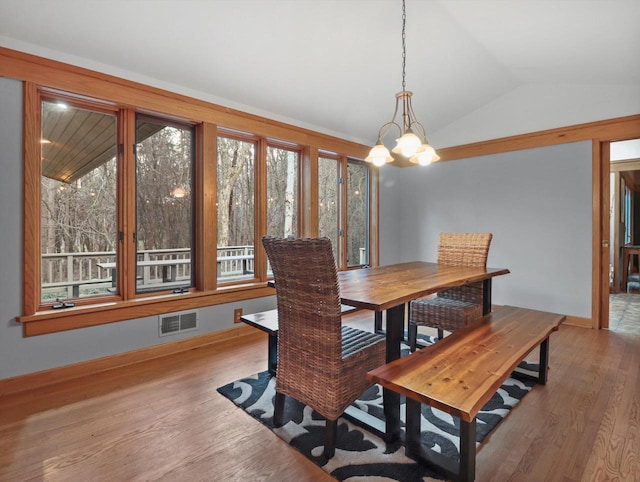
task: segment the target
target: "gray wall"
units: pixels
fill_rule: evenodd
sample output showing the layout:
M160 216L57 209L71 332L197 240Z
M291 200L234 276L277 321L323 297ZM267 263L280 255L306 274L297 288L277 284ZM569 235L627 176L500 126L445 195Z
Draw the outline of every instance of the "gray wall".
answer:
M492 232L494 236L487 265L510 268L511 273L494 280L493 302L497 304L508 304L557 312L580 317L591 318L592 221L591 216L591 142L581 142L433 164L425 168L415 167L401 169L385 166L381 169L381 264L413 260L436 261L439 232Z
M28 338L22 337L22 325L14 320L21 314L22 280L22 82L0 77L0 286L0 379L43 370L177 340L183 338L233 327L233 308L242 307L245 314L275 308L275 297L263 298L198 309L199 330L170 336L158 337L158 317L155 316Z

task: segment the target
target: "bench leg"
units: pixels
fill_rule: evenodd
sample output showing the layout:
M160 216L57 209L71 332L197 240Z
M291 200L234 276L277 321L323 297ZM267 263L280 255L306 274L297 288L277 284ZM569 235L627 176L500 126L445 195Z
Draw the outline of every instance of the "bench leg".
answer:
M482 312L483 316L491 313L492 309L492 282L491 278L487 278L489 279L483 280L483 308Z
M459 480L464 481L473 481L475 478L476 441L476 440L476 417L470 422L460 420L460 457Z
M471 422L460 421L460 457L459 461L452 460L422 445L421 438L421 403L407 397L406 409L405 455L421 463L447 475L450 479L467 482L475 480L476 438L476 421L475 417Z
M421 441L420 433L421 429L421 403L407 397L406 402L406 416L405 439L405 452L407 456L415 458L420 453Z
M548 371L549 347L549 336L540 344L539 372L538 377L538 383L544 385L545 385L547 381Z
M538 384L545 385L548 377L549 357L549 336L546 339L542 341L539 347L539 364L538 371L530 370L521 367L517 367L512 374L513 378L532 381Z
M400 422L400 394L386 388L383 388L383 408L385 419L385 429L384 438L386 442L392 442L399 439L401 431Z

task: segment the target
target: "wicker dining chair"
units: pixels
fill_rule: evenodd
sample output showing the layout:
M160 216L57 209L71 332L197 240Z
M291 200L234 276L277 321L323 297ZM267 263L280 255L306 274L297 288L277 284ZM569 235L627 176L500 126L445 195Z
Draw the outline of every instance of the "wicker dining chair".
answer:
M445 330L451 332L482 316L483 298L482 282L478 282L445 290L437 293L435 297L410 301L408 332L408 340L411 351L415 351L417 346L417 326L426 326L436 328L438 332L438 339L443 338ZM487 258L492 237L492 233L441 233L439 238L438 257L438 264L461 266L479 266L486 267Z
M312 408L326 419L324 454L329 459L335 454L337 430L337 420L347 407L372 384L366 380L367 372L385 363L386 346L384 335L377 334L342 326L340 295L336 268L330 240L326 238L278 238L267 236L261 238L273 272L276 290L278 318L278 354L274 416L274 426L281 426L283 422L285 396L292 397Z

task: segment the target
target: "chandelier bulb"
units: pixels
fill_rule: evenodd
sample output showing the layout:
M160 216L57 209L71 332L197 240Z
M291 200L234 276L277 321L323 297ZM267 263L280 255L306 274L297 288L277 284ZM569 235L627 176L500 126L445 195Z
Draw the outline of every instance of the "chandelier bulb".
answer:
M422 143L418 136L416 136L409 128L405 134L396 140L397 143L392 152L401 154L405 157L409 158L415 155Z
M373 163L374 165L379 167L389 162L392 162L393 160L388 150L380 140L379 143L372 148L369 154L365 160L367 162Z
M438 161L440 158L435 151L432 146L427 143L421 145L417 152L414 156L410 158L410 162L424 166L428 166L432 162Z

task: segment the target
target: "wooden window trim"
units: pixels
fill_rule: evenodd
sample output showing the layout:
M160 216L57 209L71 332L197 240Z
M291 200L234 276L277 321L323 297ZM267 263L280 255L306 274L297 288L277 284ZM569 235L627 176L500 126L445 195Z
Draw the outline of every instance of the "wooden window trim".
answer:
M197 228L216 225L216 192L205 186L216 186L218 125L222 134L247 132L264 144L300 151L299 186L299 228L301 235L311 235L317 215L317 158L319 150L337 152L346 157L364 157L370 147L245 113L111 76L0 47L0 75L22 80L24 87L23 108L24 157L23 292L22 314L15 319L23 324L23 335L31 336L150 316L170 312L234 302L273 295L274 290L265 286L263 278L240 285L217 284L215 263L208 263L203 253L216 251L217 230ZM196 274L196 289L189 293L177 294L161 292L136 296L134 282L123 283L127 277L124 269L119 273L122 297L114 296L77 300L76 307L62 310L40 310L40 250L39 231L41 110L40 105L40 91L70 95L75 99L100 99L110 106L128 106L117 114L122 136L130 135L136 112L191 122L196 125L196 190L203 193L196 198L196 248L198 268ZM120 185L117 190L121 196L117 215L125 233L132 231L134 185L132 173L124 171L123 166L135 167L133 163L119 156ZM130 250L122 249L118 254L121 265L125 268L131 260ZM134 140L125 138L125 145L133 144ZM127 148L121 156L133 155Z
M26 315L31 315L36 313L40 304L41 255L39 242L40 228L39 205L41 201L40 170L39 166L41 153L39 139L41 132L41 120L40 95L35 84L31 83L25 83L23 101L23 140L24 144L23 175L23 304L22 312Z

